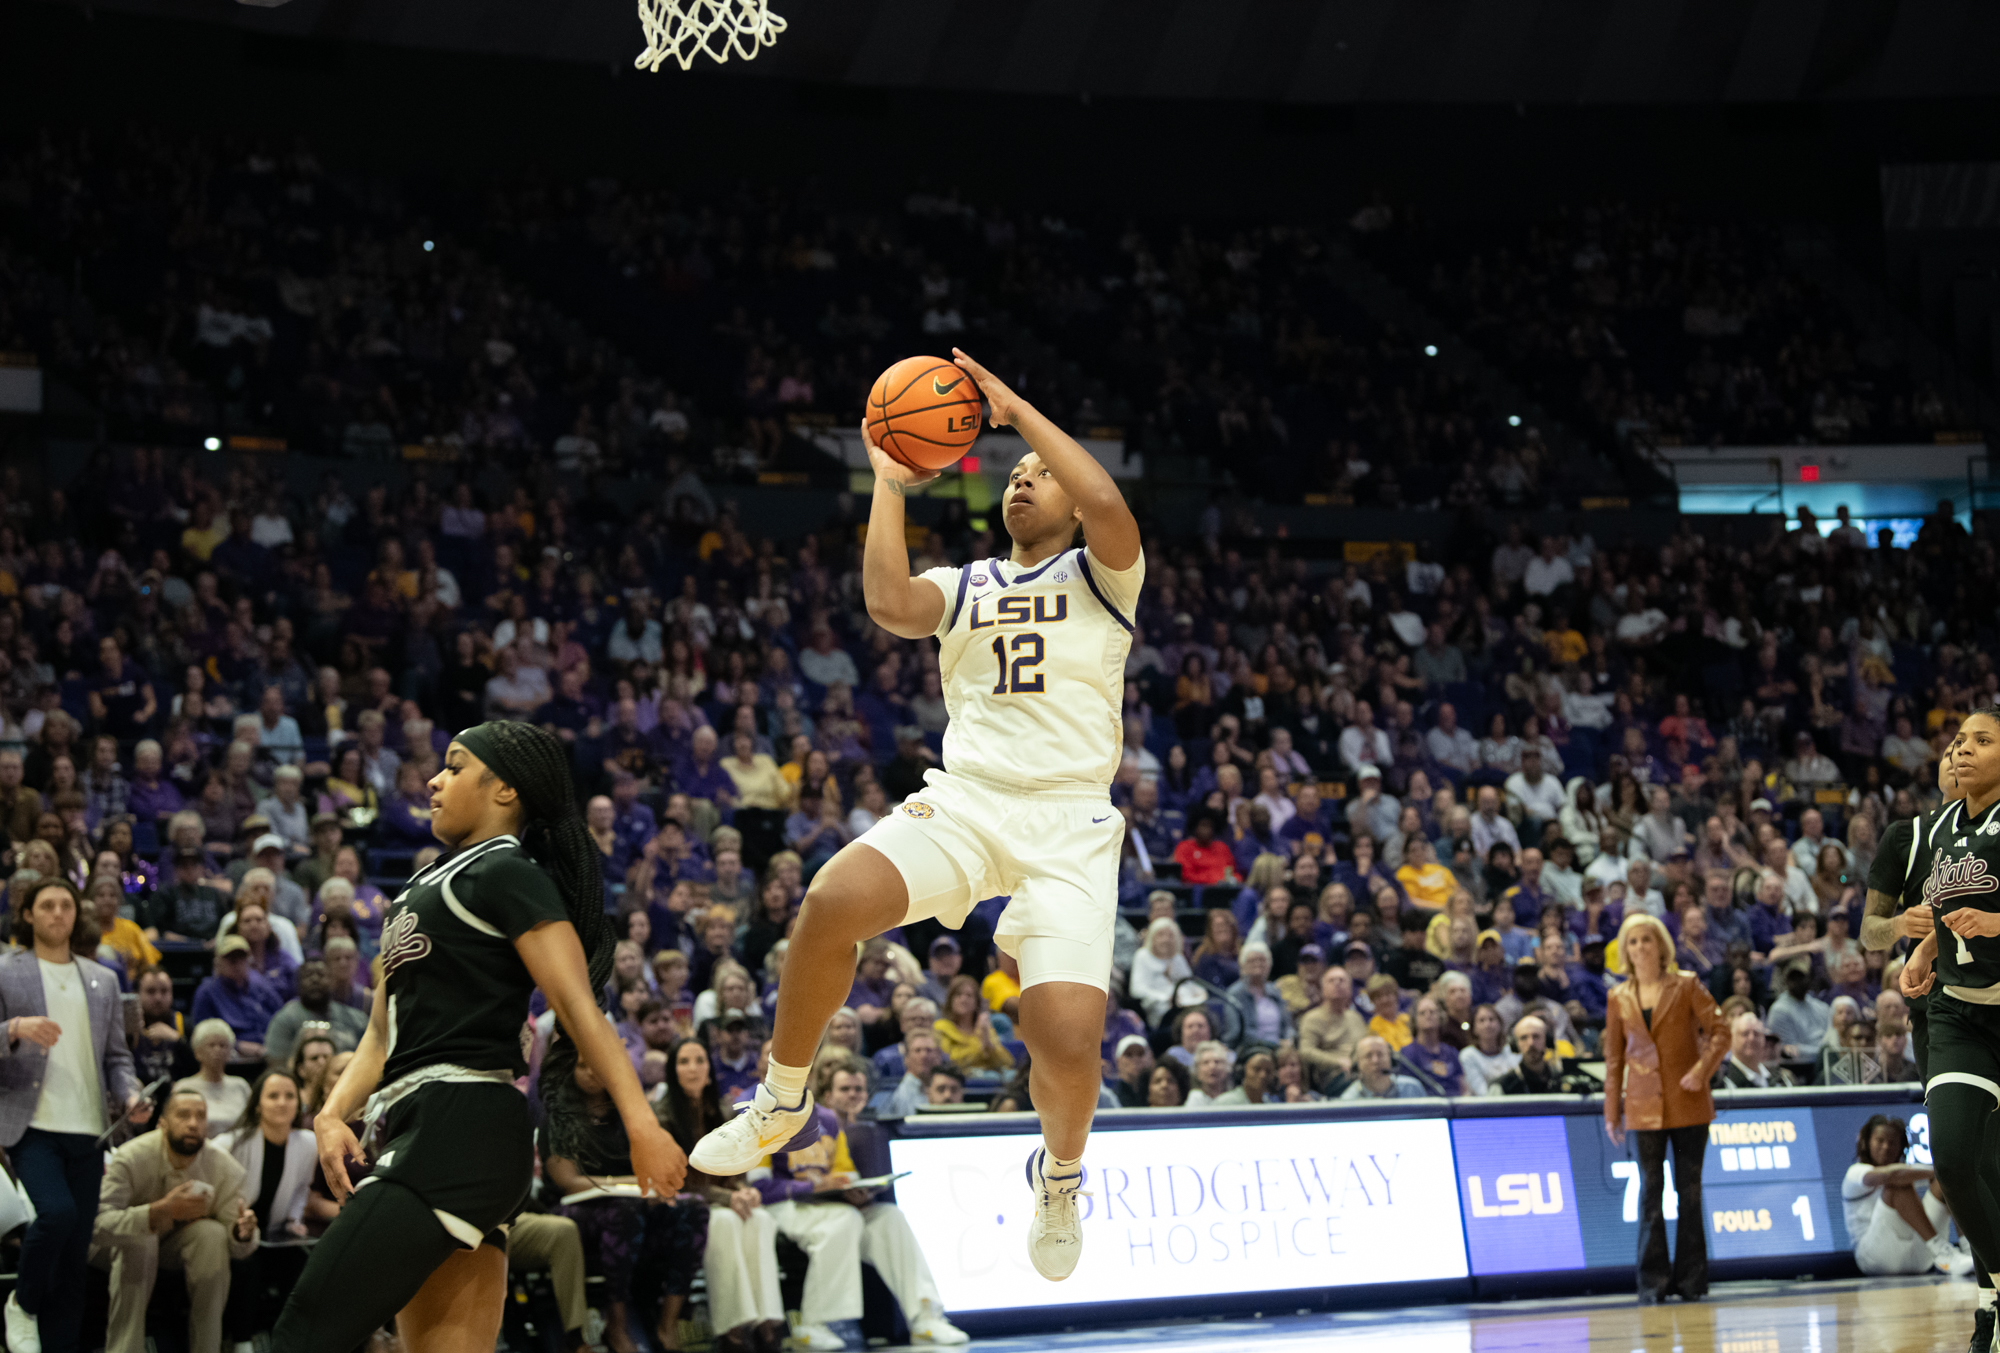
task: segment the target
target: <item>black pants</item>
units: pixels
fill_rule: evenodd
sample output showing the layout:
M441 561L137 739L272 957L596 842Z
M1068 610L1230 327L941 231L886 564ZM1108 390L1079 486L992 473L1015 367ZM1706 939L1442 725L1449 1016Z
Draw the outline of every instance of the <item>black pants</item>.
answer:
M229 1293L224 1315L225 1338L234 1343L249 1342L256 1334L272 1329L283 1306L305 1267L308 1251L304 1248L278 1246L258 1249L246 1259L232 1261Z
M1926 1031L1926 1103L1934 1167L1946 1193L1954 1219L1968 1242L1980 1271L1988 1274L2000 1253L2000 1189L1995 1189L1995 1154L2000 1148L2000 1060L2000 1009L1966 1003L1939 989L1929 995Z
M36 1317L45 1353L71 1353L80 1347L86 1284L86 1265L104 1169L104 1150L89 1135L46 1132L30 1127L12 1149L11 1159L24 1191L35 1206L36 1216L23 1237L16 1291L22 1310Z
M1641 1174L1637 1285L1641 1296L1660 1297L1675 1294L1691 1300L1707 1293L1707 1264L1705 1214L1701 1196L1701 1177L1708 1132L1706 1124L1662 1130L1634 1130L1632 1134ZM1671 1265L1664 1213L1665 1159L1671 1147L1678 1206L1678 1218Z

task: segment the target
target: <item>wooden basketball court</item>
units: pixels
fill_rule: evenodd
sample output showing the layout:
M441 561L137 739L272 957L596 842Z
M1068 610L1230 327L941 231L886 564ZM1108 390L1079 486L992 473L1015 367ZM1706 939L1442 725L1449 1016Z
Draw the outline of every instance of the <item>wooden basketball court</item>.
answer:
M1009 1353L1058 1348L1074 1353L1143 1349L1158 1353L1205 1351L1240 1341L1261 1350L1337 1350L1343 1353L1626 1353L1959 1353L1970 1339L1977 1290L1970 1281L1916 1278L1722 1284L1704 1302L1639 1308L1629 1296L1574 1298L1151 1325L976 1341L976 1347Z

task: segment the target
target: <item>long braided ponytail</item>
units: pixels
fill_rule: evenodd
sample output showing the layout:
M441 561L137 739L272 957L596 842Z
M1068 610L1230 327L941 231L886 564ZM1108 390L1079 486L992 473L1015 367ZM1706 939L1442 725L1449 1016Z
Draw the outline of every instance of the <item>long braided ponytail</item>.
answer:
M567 750L557 738L537 725L496 720L462 732L457 739L516 791L522 806L521 839L523 847L553 879L586 954L591 989L600 999L612 972L617 938L604 909L600 856L577 805ZM577 1159L590 1123L574 1081L578 1058L576 1041L557 1032L546 1050L540 1072L539 1087L554 1153Z

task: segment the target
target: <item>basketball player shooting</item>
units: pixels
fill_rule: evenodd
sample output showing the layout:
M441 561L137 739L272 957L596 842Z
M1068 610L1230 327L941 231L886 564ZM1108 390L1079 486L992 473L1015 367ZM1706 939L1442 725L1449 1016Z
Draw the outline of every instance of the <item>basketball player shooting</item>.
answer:
M1078 443L971 358L954 348L955 362L984 395L992 427L1014 426L1029 449L1010 473L1002 504L1012 555L910 577L904 532L906 492L937 475L893 460L863 426L876 479L864 555L864 595L870 617L900 638L936 637L950 723L944 741L945 769L926 772L926 785L816 873L797 918L782 979L768 1075L746 1110L696 1144L693 1166L718 1178L742 1173L793 1137L813 1109L806 1081L825 1026L851 990L859 944L898 925L933 917L956 929L981 898L1009 896L995 938L1020 967L1019 1032L1031 1055L1031 1094L1044 1134L1025 1171L1036 1202L1027 1240L1031 1263L1048 1280L1066 1279L1078 1263L1082 1235L1076 1197L1083 1183L1082 1158L1099 1093L1101 1029L1111 961L1118 856L1125 822L1109 801L1109 786L1120 761L1123 675L1144 568L1138 525L1111 477Z

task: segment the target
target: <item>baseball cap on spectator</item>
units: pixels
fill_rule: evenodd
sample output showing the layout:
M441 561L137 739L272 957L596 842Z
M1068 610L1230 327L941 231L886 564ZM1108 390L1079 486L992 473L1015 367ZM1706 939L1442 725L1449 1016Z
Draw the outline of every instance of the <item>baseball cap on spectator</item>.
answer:
M723 1014L718 1021L720 1027L724 1029L737 1028L749 1028L750 1022L748 1017L742 1010L732 1009Z
M1515 961L1515 968L1536 968L1540 965L1538 959L1531 955L1524 955Z
M1174 623L1177 627L1181 626L1192 627L1194 623L1193 617L1190 613L1184 612L1180 612L1174 618Z
M1496 929L1489 928L1479 932L1476 938L1476 947L1482 947L1489 942L1498 946L1502 944L1501 936Z
M1371 764L1363 764L1357 772L1357 783L1373 779L1378 781L1382 779L1382 774L1378 767Z
M1772 814L1775 810L1770 800L1763 798L1759 798L1752 801L1748 809L1753 814L1760 811Z
M242 820L238 827L238 837L254 837L270 831L272 824L268 816L260 813L253 813Z
M1347 957L1358 955L1366 955L1372 958L1373 950L1365 941L1353 940L1346 945L1342 952L1343 960Z
M288 843L284 837L274 832L268 832L255 839L250 852L254 855L262 853L267 850L276 850L283 851L287 849Z
M929 947L929 953L934 954L942 952L960 952L960 945L951 935L940 935L933 940Z
M1146 900L1149 907L1161 901L1177 904L1177 899L1174 893L1166 889L1155 889L1148 893Z
M1811 961L1809 956L1800 955L1787 960L1782 966L1782 973L1787 974L1796 971L1803 972L1809 975L1811 970Z
M1114 1059L1121 1058L1129 1050L1135 1048L1146 1049L1150 1046L1145 1038L1135 1034L1128 1034L1120 1039L1115 1048Z
M340 825L340 818L332 812L320 812L313 815L310 821L310 828L315 831L323 827Z
M1690 852L1686 845L1682 844L1671 848L1668 856L1669 860L1690 858Z
M1310 962L1324 964L1326 957L1324 949L1318 943L1309 943L1300 947L1296 955L1296 961L1300 963Z
M1580 885L1580 891L1584 893L1604 891L1605 883L1600 877L1586 875Z
M237 954L249 954L250 946L247 940L239 934L224 935L217 943L215 951L217 957L225 957Z

